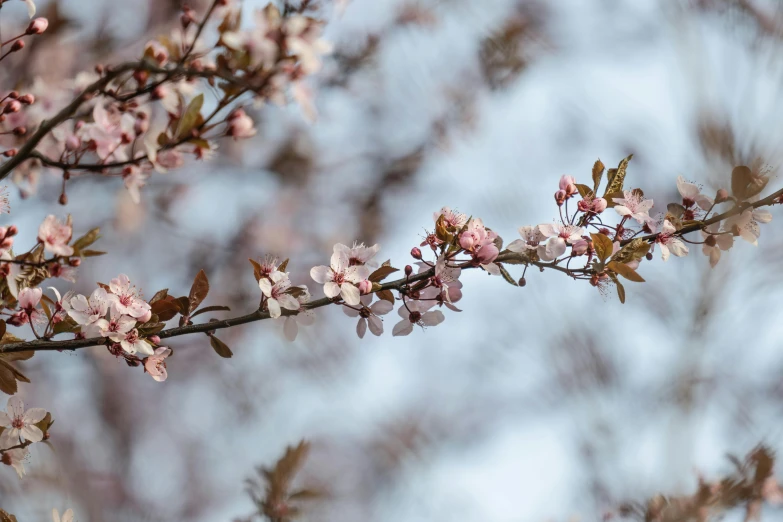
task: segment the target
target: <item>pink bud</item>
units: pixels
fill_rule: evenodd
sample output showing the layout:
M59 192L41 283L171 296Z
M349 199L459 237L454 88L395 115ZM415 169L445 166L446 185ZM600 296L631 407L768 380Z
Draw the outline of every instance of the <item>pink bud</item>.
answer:
M78 151L81 147L81 139L75 135L71 135L66 138L65 143L65 148L70 152Z
M8 149L1 154L6 157L12 157L16 155L17 151L17 149Z
M563 175L560 180L559 185L559 189L565 192L567 197L569 197L578 192L576 185L575 178L571 176Z
M135 122L134 127L134 134L139 135L144 134L149 128L149 120L145 118L145 119L138 118Z
M144 315L140 316L142 317L137 318L139 322L144 323L148 322L151 318L152 314L151 310L147 310Z
M726 189L719 189L717 192L715 200L716 203L720 203L728 200L729 196L729 195Z
M562 206L567 198L567 194L565 190L558 190L554 195L555 200L558 206Z
M459 238L459 242L461 247L466 250L470 250L473 248L475 240L473 236L470 232L466 231L461 234Z
M12 225L8 227L6 235L8 237L12 237L18 234L18 228L14 225Z
M16 40L12 45L10 51L11 52L16 52L24 48L26 43L22 40Z
M410 277L413 271L413 269L411 265L406 265L404 270L406 277Z
M606 199L602 198L597 198L593 200L592 211L598 214L602 213L606 209L608 205Z
M358 287L360 291L360 293L364 295L370 293L372 290L372 282L368 280L362 280L358 285Z
M153 335L148 337L149 341L150 341L156 345L160 343L161 341L160 337L157 335Z
M411 251L411 256L415 259L419 260L422 259L422 254L421 250L417 247L413 247Z
M34 95L30 94L25 94L18 98L18 99L22 104L29 105L34 103L35 99Z
M4 114L5 113L14 113L19 112L20 109L21 111L22 104L17 100L12 100L6 104L3 109Z
M31 21L26 31L26 34L40 34L44 32L48 27L49 23L47 19L42 17L40 17Z
M589 245L587 241L583 239L580 239L573 243L571 253L572 256L580 256L586 254L589 248Z

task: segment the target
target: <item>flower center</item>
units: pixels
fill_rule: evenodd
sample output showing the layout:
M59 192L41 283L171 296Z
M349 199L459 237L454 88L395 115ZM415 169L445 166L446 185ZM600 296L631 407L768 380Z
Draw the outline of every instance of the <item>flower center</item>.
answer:
M414 324L419 322L421 319L422 315L419 311L414 311L410 313L409 317L409 321Z
M119 299L120 304L124 306L130 306L133 301L133 296L129 294L125 294L119 297Z
M15 417L12 421L12 428L19 429L25 428L24 427L24 422L22 417Z
M339 273L335 272L334 277L334 282L338 284L341 284L345 282L345 277L343 273Z

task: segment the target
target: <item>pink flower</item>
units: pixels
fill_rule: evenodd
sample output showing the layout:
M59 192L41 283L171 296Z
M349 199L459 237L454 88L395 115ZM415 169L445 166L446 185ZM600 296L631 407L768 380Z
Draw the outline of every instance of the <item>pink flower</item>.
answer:
M365 336L368 326L370 330L374 335L379 336L383 333L383 323L379 316L389 313L393 308L393 304L384 300L380 300L371 305L372 299L372 295L366 295L361 298L360 310L346 306L342 307L345 314L350 317L359 317L356 331L359 338L363 338Z
M78 324L84 326L88 326L105 317L108 311L110 303L106 290L100 287L92 292L89 300L83 295L77 295L64 302L64 308L68 309L68 315Z
M474 259L479 262L482 266L491 264L499 254L498 249L494 242L497 237L496 233L485 228L481 219L475 218L470 220L465 231L460 234L459 241L461 247L472 254Z
M528 251L537 250L540 242L547 238L540 230L538 226L524 226L517 229L522 239L518 239L513 241L507 246L508 250L519 253L524 253Z
M435 303L431 301L427 302L417 301L407 301L404 306L399 307L398 313L403 319L395 325L392 332L392 336L404 336L410 334L413 330L413 325L416 324L423 328L427 326L434 326L443 322L445 318L442 312L438 310L432 311L428 311Z
M373 268L378 266L378 263L373 261L381 247L377 244L370 247L365 246L364 243L355 242L353 246L349 247L343 244L335 244L333 251L334 253L343 252L348 256L349 266L362 265L366 265Z
M72 236L72 228L69 223L62 223L53 215L48 215L44 220L39 227L38 238L43 243L46 250L56 255L65 256L69 256L73 255L73 248L67 244Z
M267 298L266 302L271 318L277 318L281 316L282 312L281 307L290 310L298 310L300 306L300 302L290 294L285 293L291 286L289 279L284 273L278 271L273 273L270 278L261 278L259 281L259 286L263 294Z
M28 447L24 447L4 451L0 460L2 463L13 467L21 479L25 475L24 462L29 455L29 451Z
M302 72L306 75L312 74L318 71L321 65L320 55L328 54L331 50L331 45L320 37L320 26L311 19L300 15L288 16L282 28L283 32L286 36L285 46L289 53L297 56Z
M545 261L550 261L555 259L560 256L565 252L567 244L572 244L581 239L585 232L583 228L572 225L554 224L544 224L537 226L544 237L550 238L545 245L538 245L537 250L539 257Z
M144 370L152 376L152 378L158 382L162 382L166 380L167 376L167 369L165 359L171 355L171 349L164 347L157 347L153 353L143 360Z
M227 121L227 135L233 137L235 140L240 139L249 138L255 135L257 131L254 127L254 121L245 112L243 108L239 108L233 112Z
M449 228L455 228L459 231L467 222L468 216L453 210L449 207L443 206L440 211L433 214L434 220L436 224L441 215L444 217L445 224Z
M730 233L719 233L720 223L716 222L701 231L702 236L705 242L702 248L703 254L709 257L711 267L715 267L719 261L721 256L721 251L729 250L733 245L734 236Z
M136 288L131 286L129 279L125 274L120 274L118 277L111 280L109 286L112 293L107 296L114 312L118 315L125 314L135 318L143 318L151 308L149 304L141 298Z
M100 319L89 325L91 333L95 329L99 335L103 337L107 337L116 342L122 341L130 331L134 329L136 322L135 318L117 313L112 307L110 320Z
M653 200L645 198L637 192L629 191L624 191L624 198L612 198L616 204L615 209L620 216L628 216L634 219L641 225L648 223L651 219L649 212L653 205Z
M677 187L683 199L683 205L686 209L691 207L695 204L704 210L709 210L713 203L712 199L700 193L700 188L695 184L686 182L682 176L679 176L677 180Z
M590 212L598 214L602 213L608 206L607 202L604 198L600 197L597 198L593 196L588 195L578 202L577 206L580 211L585 212Z
M732 232L753 245L757 245L757 240L760 236L760 230L759 223L769 223L772 219L772 215L767 209L747 209L740 214L732 216L726 219L723 225L723 231Z
M52 323L56 324L62 321L67 317L70 310L70 300L75 296L74 292L69 290L64 296L61 296L58 290L54 287L49 287L55 294L57 298L54 304L55 308L52 315Z
M310 295L306 286L298 286L304 291L296 298L299 303L298 314L287 316L284 323L284 335L286 339L292 342L295 340L298 334L299 325L304 326L311 326L315 321L315 314L304 306L310 301Z
M151 345L145 339L140 337L137 329L133 328L123 334L120 330L129 323L126 319L124 323L118 322L119 330L107 336L114 342L119 342L124 351L132 355L139 353L147 355L151 355L154 353ZM130 324L134 325L136 321L131 318Z
M269 4L265 9L254 11L255 27L249 31L226 31L221 36L222 43L229 49L246 51L250 58L250 66L255 67L260 65L266 68L271 68L277 59L279 52L279 46L274 39L274 35L279 30L282 19L279 12L275 6Z
M355 306L360 303L360 293L357 284L369 277L370 271L367 266L359 265L350 266L349 257L346 251L335 246L335 251L332 256L330 266L321 266L313 267L310 272L311 277L319 284L324 284L324 292L327 297L333 298L340 295L347 304Z
M134 165L125 168L123 172L123 180L126 188L133 202L139 205L140 201L140 188L144 187L148 178L151 177L149 173L145 172L139 167Z
M31 323L41 323L48 320L43 313L37 310L37 307L42 297L42 288L25 288L19 291L18 302L20 309Z
M130 142L130 138L133 134L135 119L129 112L121 113L115 109L108 111L103 103L97 103L93 110L93 122L84 126L84 133L91 140L95 147L95 152L102 161L112 157L117 161L128 161L125 144Z
M688 253L688 247L679 238L673 235L676 231L676 229L668 220L664 220L662 229L655 241L656 243L660 245L661 253L661 257L663 261L667 261L669 257L670 253L680 257L686 256Z
M463 284L458 280L461 274L461 268L448 266L445 256L441 255L436 261L435 270L435 274L431 279L432 284L439 289L443 297L448 303L452 303L451 296L453 292L449 291L453 289L460 290Z
M43 440L43 433L35 424L43 420L47 413L45 409L41 408L31 408L25 412L23 401L17 396L13 396L8 400L7 407L7 412L0 412L0 426L4 427L5 429L0 437L0 448L8 448L16 445L20 443L20 438L32 442L38 442Z

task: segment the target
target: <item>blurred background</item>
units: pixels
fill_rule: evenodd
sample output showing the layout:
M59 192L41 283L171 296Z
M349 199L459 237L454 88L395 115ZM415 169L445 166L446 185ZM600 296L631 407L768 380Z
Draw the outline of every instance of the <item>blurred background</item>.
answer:
M528 271L525 289L475 271L465 272L461 315L447 310L444 324L403 338L390 337L397 313L387 316L384 337L356 338L355 321L336 309L319 310L317 322L290 344L282 337L282 323L268 321L223 331L235 357L221 360L202 336L175 338L167 383L158 383L100 349L40 354L23 365L33 384L20 385L25 403L53 411L52 449L37 444L23 482L9 468L0 470L0 505L23 521L49 519L51 507L73 507L80 522L245 520L255 512L243 482L304 438L312 443L310 454L297 481L328 493L304 507L303 520L357 522L597 520L621 502L695 491L699 474L714 478L730 469L726 453L744 455L760 442L780 451L783 362L780 306L783 230L776 221L763 228L758 248L740 241L713 271L697 246L689 257L642 264L646 285L629 284L626 304L557 273ZM776 168L783 160L783 10L779 2L760 0L352 0L341 13L326 9L326 36L336 47L313 82L319 119L309 125L297 107L263 107L252 114L260 131L251 142L222 142L214 160L153 177L135 206L118 180L86 176L69 184L69 206L59 208L57 176L42 173L36 191L23 201L12 187L12 214L0 222L19 226L18 249L29 247L44 215L72 213L77 236L96 225L104 230L98 248L111 254L84 262L75 289L84 293L124 271L150 296L162 287L184 295L198 269L205 269L213 286L206 304L230 305L234 314L255 310L260 295L247 259L272 254L289 259L292 280L322 295L309 278L309 267L327 262L334 242L381 243L380 259L402 268L443 204L481 218L510 242L519 226L549 222L557 214L552 196L563 173L585 182L597 157L611 167L633 152L627 180L657 202L677 201L676 176L702 183L707 194L728 185L731 167L760 159ZM111 63L140 53L144 42L177 24L179 1L39 0L39 13L51 20L47 36L19 61L5 60L2 75L25 83L63 81L97 62ZM6 4L1 20L3 35L25 21L24 5ZM267 2L244 0L246 14ZM774 169L770 188L777 191L783 181ZM766 509L764 520L783 519L782 513Z

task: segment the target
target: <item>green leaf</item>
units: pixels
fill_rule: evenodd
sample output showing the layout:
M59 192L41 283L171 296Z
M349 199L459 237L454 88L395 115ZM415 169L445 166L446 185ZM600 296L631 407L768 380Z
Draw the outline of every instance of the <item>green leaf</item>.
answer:
M602 262L604 261L612 255L613 243L609 237L600 233L590 233L598 259Z
M384 265L375 270L368 278L370 282L378 282L382 281L390 275L395 272L399 271L399 269L389 266Z
M209 291L209 283L206 275L203 269L201 269L195 278L189 294L189 310L184 313L189 313L197 308L206 297Z
M204 313L212 312L217 311L230 311L230 307L217 305L215 306L210 306L202 308L192 313L190 316L192 318Z
M511 276L507 270L500 263L496 263L504 280L510 284L514 286L519 286L515 279Z
M225 358L232 358L233 354L229 347L222 341L215 336L213 334L210 338L210 343L212 347L219 356Z
M593 192L596 193L600 184L605 168L604 164L603 164L599 158L594 164L592 170L592 178L594 185Z
M77 255L83 249L91 245L100 238L100 229L101 228L97 227L92 229L84 235L75 241L72 245Z
M631 281L638 282L645 282L645 280L632 268L625 264L619 263L615 261L611 261L606 265L608 269L613 271L618 274Z
M204 97L203 93L202 93L193 98L181 118L178 125L176 136L179 140L188 137L200 118L200 112L203 105Z

